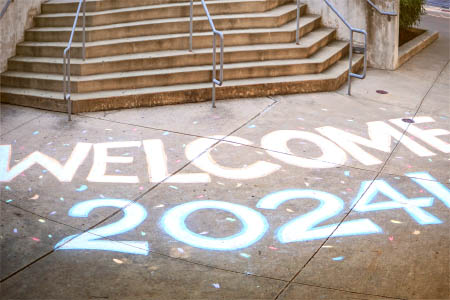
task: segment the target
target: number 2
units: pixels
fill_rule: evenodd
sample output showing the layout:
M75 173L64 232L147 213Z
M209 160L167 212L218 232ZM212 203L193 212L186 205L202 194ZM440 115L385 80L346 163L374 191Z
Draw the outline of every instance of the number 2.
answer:
M72 207L69 212L69 216L76 217L88 217L89 213L96 208L105 207L112 207L123 208L124 216L122 219L114 223L103 226L78 235L73 235L65 238L55 245L55 250L64 250L75 249L82 250L86 249L91 250L102 250L144 255L148 255L149 249L148 242L138 241L119 241L101 240L101 238L123 233L128 231L136 227L144 221L147 216L145 208L140 205L129 200L121 199L95 199L82 202Z
M257 208L270 209L275 209L282 204L287 201L295 199L302 199L306 198L319 200L321 204L318 208L304 215L297 217L279 228L277 234L278 238L281 243L298 242L326 238L332 234L335 237L368 234L382 233L382 229L377 225L368 219L360 219L351 221L347 221L340 224L334 224L313 228L318 224L340 213L344 207L344 201L340 198L329 193L314 190L298 189L289 189L267 195L257 203Z

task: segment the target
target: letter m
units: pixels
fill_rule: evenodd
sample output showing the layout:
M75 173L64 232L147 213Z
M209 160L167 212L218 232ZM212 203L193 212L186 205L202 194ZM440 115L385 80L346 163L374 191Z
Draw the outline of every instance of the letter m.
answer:
M420 156L433 156L435 154L411 139L386 123L381 121L367 122L369 139L329 126L318 128L315 129L323 135L337 144L357 160L365 165L374 165L383 163L381 161L369 153L362 149L359 145L374 149L388 153L391 151L392 138L400 142L411 151Z

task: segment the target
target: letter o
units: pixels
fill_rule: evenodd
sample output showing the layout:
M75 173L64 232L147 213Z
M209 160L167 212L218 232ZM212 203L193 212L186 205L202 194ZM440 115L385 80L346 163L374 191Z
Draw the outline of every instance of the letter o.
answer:
M261 141L261 146L265 149L271 149L266 151L269 155L286 163L296 166L306 168L332 168L345 163L347 158L346 153L340 148L332 142L319 135L312 133L303 131L291 130L279 130L270 133L264 136ZM299 139L311 142L319 147L322 152L322 156L313 159L296 156L291 152L287 144L290 139Z
M250 208L240 205L221 201L205 200L203 201L195 201L179 205L171 209L164 214L161 220L161 226L166 232L175 239L194 247L212 250L230 251L245 248L257 242L267 231L269 226L265 217L260 213ZM186 218L192 213L202 209L220 209L234 214L242 223L242 228L240 232L231 236L223 238L214 238L205 236L195 233L188 229L185 223Z

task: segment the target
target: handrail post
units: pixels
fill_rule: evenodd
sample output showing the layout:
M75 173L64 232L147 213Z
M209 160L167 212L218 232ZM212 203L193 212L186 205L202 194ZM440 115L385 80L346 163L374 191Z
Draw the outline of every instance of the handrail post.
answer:
M85 31L86 25L86 0L83 0L83 32L82 36L83 40L82 56L83 62L86 58L86 50L85 46L86 42L86 29Z
M350 30L350 36L349 55L349 61L348 80L348 90L347 94L350 95L351 95L351 84L352 70L353 52L353 30Z
M71 120L72 109L71 90L71 67L70 69L71 63L71 54L69 49L68 54L68 92L68 118L70 122Z
M213 77L212 84L213 82L212 93L212 107L214 108L216 107L215 103L216 97L216 93L215 89L216 83L216 34L217 33L213 32Z
M299 30L300 32L300 0L297 0L297 15L296 32L296 44L299 45L300 34Z
M193 0L191 0L190 3L190 23L189 28L190 32L189 41L189 52L192 52L193 50Z

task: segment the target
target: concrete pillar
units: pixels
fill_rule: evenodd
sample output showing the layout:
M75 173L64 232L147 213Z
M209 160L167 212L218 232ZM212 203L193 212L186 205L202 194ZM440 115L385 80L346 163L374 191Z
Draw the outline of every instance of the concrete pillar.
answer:
M397 67L398 61L399 37L399 17L392 17L381 15L368 5L367 6L366 14L367 18L368 46L368 58L369 66L381 69L393 70ZM392 11L399 12L399 0L372 0L381 10L392 12Z
M366 30L368 34L368 64L372 67L392 70L396 68L398 60L398 51L399 17L390 17L381 15L377 12L368 4L366 0L329 0L353 27ZM323 25L328 27L337 28L337 39L349 41L349 30L345 25L326 4L323 0L302 0L302 2L308 5L308 13L321 15ZM399 12L399 4L400 0L371 0L381 9L387 11L392 11ZM363 35L355 33L354 40L357 45L363 43Z

